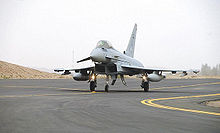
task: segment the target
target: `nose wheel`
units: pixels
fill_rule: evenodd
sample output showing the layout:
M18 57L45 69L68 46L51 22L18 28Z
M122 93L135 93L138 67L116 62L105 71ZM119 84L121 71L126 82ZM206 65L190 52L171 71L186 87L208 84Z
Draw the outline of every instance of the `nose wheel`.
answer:
M109 85L107 83L105 86L105 92L108 92L109 90Z
M106 81L105 88L105 92L108 92L109 90L109 75L106 75Z

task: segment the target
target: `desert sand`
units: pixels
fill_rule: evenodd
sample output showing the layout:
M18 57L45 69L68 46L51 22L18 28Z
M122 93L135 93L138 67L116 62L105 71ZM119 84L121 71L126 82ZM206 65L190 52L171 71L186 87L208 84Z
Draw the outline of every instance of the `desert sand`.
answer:
M18 65L2 61L0 61L0 79L54 79L67 78L71 78L71 76L66 76L53 73L44 72L36 70L31 68L25 67Z

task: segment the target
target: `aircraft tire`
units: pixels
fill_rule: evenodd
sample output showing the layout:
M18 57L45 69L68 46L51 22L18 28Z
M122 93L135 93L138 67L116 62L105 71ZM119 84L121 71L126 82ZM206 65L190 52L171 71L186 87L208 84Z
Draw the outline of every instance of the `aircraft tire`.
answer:
M144 87L144 92L148 92L149 90L149 82L143 82L142 85L143 89Z
M109 85L107 83L105 86L105 92L108 92L109 90Z
M90 81L90 90L91 92L95 91L96 85L95 81Z

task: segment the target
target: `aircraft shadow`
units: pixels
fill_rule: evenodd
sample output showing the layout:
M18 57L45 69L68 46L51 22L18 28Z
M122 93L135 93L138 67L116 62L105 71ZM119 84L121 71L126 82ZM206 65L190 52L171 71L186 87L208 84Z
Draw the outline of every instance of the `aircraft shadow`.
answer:
M145 92L142 90L109 90L108 94L109 93L147 93L145 94L152 93L189 93L187 94L196 93L202 93L200 92L185 91L176 91L162 90L150 90L149 92ZM88 90L78 90L62 89L64 90L60 90L58 91L73 92L91 92ZM106 93L104 90L97 90L94 92L101 92Z

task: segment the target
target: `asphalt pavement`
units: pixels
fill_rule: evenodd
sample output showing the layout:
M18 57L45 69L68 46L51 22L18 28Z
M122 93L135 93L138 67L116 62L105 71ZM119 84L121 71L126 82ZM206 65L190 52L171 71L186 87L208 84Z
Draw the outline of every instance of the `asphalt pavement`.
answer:
M140 86L141 79L126 79L128 86L123 86L119 78L114 86L110 86L108 93L104 92L104 87L105 81L102 79L98 80L98 86L96 92L90 93L87 82L79 82L68 79L59 79L55 80L0 80L0 133L74 133L111 133L115 132L126 133L186 133L220 133L220 108L206 106L205 101L220 100L220 80L216 79L206 79L170 80L166 79L160 82L150 84L150 92L143 92Z

